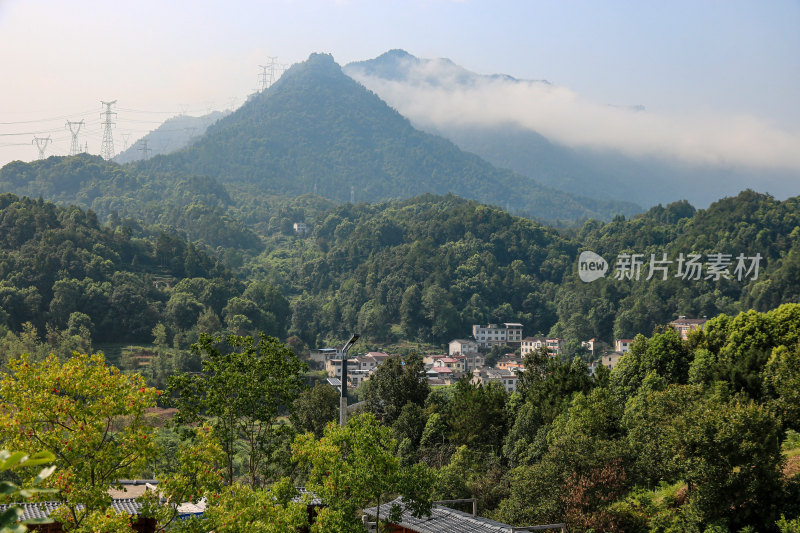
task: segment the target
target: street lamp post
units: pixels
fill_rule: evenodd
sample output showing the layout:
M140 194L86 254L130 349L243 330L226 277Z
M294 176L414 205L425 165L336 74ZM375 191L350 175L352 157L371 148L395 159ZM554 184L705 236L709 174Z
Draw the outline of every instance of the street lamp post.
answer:
M347 411L347 371L348 351L359 338L359 334L354 334L344 346L342 350L343 354L342 359L341 384L340 391L340 411L339 422L342 427L345 425L347 416L346 409Z

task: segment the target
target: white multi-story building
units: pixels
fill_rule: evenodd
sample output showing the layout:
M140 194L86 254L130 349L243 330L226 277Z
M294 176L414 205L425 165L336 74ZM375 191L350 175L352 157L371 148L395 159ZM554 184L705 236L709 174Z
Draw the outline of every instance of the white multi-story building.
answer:
M470 340L459 339L455 339L449 343L449 349L448 351L449 355L460 355L469 352L478 352L478 343L474 341Z
M615 342L615 351L619 352L623 354L630 351L630 347L634 340L632 339L617 339Z
M520 345L522 341L522 324L516 323L504 323L500 324L473 325L473 336L479 347L486 348L498 345Z
M565 344L565 340L560 338L531 337L527 337L522 340L520 353L523 357L528 354L544 347L547 349L549 355L554 356L561 355L564 349Z

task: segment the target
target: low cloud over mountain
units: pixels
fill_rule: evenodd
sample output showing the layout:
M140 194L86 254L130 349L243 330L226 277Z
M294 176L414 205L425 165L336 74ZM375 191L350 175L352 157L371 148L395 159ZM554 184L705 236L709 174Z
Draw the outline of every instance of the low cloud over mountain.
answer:
M441 128L457 125L513 125L535 131L551 140L567 146L614 150L633 157L658 156L691 164L792 170L800 172L800 132L784 131L754 116L674 115L645 111L642 106L618 107L592 102L568 88L541 81L518 80L508 76L481 76L469 72L446 59L420 59L400 51L392 51L374 61L384 65L367 62L350 64L346 69L348 73L416 123Z

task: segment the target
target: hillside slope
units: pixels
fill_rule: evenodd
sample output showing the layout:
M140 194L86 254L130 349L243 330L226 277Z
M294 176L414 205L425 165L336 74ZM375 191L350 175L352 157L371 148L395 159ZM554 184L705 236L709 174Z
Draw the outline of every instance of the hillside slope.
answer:
M409 197L425 193L450 193L492 204L526 215L552 221L594 217L609 219L616 214L633 214L641 210L628 202L599 201L550 189L513 172L498 169L473 154L466 153L445 139L419 131L375 95L345 75L330 55L314 54L306 62L292 66L269 90L256 95L238 110L209 128L205 136L186 149L151 161L154 168L212 176L224 183L247 185L264 192L286 195L313 193L339 201L372 201Z

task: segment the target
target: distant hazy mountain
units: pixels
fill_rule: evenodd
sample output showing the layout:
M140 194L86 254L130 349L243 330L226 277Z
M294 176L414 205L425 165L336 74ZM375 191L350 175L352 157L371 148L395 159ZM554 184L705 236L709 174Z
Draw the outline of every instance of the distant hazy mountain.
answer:
M800 194L800 176L797 172L768 169L753 170L720 165L692 165L679 161L653 157L631 157L616 151L568 147L552 141L537 132L514 123L499 123L488 120L478 123L451 116L428 112L419 105L418 90L462 97L466 91L479 85L504 83L510 86L550 84L546 81L519 80L505 75L479 76L446 59L421 59L401 50L393 50L374 59L347 65L343 71L376 93L423 130L444 136L465 150L477 154L494 165L514 171L547 186L571 193L585 195L600 199L625 199L645 206L685 199L702 208L720 197L733 195L746 188L767 192L781 198ZM630 106L631 111L647 112L640 106Z
M178 115L167 120L160 126L132 144L129 148L116 156L113 160L119 163L125 163L139 160L161 154L166 154L183 148L193 140L204 134L209 126L231 113L227 111L217 111L198 117L194 117L186 115ZM147 154L143 151L146 146Z
M626 201L600 201L551 189L517 173L498 169L477 156L463 151L446 139L420 131L373 93L346 75L330 55L313 54L307 61L293 66L268 90L251 98L238 110L209 127L205 135L183 150L151 160L148 164L153 169L207 175L226 183L249 187L262 193L289 195L313 193L339 201L374 201L393 198L405 198L424 193L450 193L492 204L544 220L573 220L584 217L610 218L616 214L632 215L642 209Z

